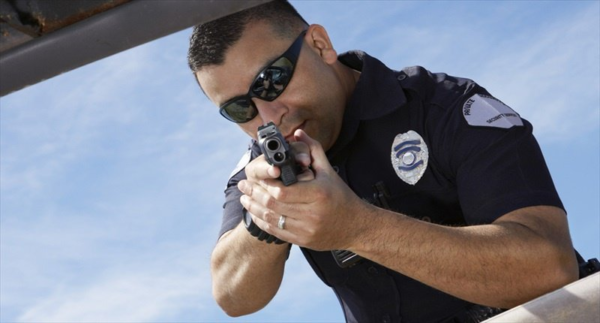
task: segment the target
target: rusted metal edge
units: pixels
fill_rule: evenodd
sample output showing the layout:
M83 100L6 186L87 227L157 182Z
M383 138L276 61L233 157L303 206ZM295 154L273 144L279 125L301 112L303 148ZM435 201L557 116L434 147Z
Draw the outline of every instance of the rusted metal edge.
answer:
M25 43L17 47L9 49L0 55L0 97L71 70L131 48L204 22L212 20L272 0L249 0L245 1L233 0L199 1L180 0L158 1L134 0Z

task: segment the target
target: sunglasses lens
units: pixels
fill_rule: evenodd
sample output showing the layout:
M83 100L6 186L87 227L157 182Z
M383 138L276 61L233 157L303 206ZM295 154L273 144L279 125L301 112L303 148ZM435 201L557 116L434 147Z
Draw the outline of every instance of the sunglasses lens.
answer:
M271 101L276 99L281 94L288 84L291 78L293 72L294 66L290 60L284 57L281 57L270 66L261 72L254 82L251 88L252 94L264 100Z
M236 123L244 123L249 121L253 119L258 113L257 109L252 102L248 99L239 99L228 103L221 107L220 112L227 119Z
M238 123L244 123L250 121L258 115L258 111L251 98L257 98L267 101L272 101L281 95L291 80L300 52L303 42L303 37L307 31L303 31L286 51L281 56L271 63L269 67L260 72L251 85L247 94L243 96L239 96L227 102L221 106L220 113L228 120Z

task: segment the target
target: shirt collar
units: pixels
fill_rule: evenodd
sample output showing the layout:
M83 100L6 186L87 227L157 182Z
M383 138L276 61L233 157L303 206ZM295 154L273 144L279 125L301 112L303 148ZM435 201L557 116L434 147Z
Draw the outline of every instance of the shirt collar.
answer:
M353 138L359 125L360 121L378 118L390 113L406 103L406 98L397 78L397 73L387 67L380 61L361 51L350 51L339 55L338 60L345 65L361 72L353 93L346 106L342 127L337 140L328 152L329 157L335 155L349 143Z
M390 113L406 103L406 98L397 78L399 73L390 69L377 59L361 51L350 51L339 56L338 60L345 65L361 72L360 76L352 96L346 107L346 112L352 116L361 120L367 120L377 118Z

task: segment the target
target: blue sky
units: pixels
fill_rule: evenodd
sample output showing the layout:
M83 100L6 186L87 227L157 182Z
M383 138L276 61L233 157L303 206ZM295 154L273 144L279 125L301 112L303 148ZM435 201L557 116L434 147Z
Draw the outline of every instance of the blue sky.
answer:
M338 322L344 319L334 294L317 279L297 248L293 248L282 287L273 301L263 310L250 316L234 319L223 314L212 299L210 289L209 258L221 222L222 191L229 174L245 150L248 140L236 126L224 120L199 90L186 66L189 29L69 72L1 98L0 322ZM430 70L473 79L534 124L535 132L569 215L570 227L575 247L586 257L600 257L600 188L600 1L291 1L309 22L324 25L339 52L361 48L395 69L418 64Z

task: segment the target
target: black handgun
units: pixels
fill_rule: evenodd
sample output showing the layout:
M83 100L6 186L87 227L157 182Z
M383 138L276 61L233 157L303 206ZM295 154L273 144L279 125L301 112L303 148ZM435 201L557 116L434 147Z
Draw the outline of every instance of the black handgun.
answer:
M287 142L273 122L267 124L259 127L257 135L259 146L266 159L269 164L277 166L281 169L281 174L280 178L285 186L287 186L297 182L297 175L299 172L299 168L296 163L294 155ZM258 227L252 220L250 213L244 210L243 215L244 223L250 234L267 243L281 244L286 242L272 235L267 233Z
M277 166L281 169L281 179L284 185L288 186L297 182L297 176L299 169L295 161L294 155L287 142L273 122L269 123L258 128L258 142L262 152L265 156L268 163ZM349 251L343 250L332 250L331 252L336 262L340 267L344 268L352 266L363 258Z
M287 142L273 122L269 122L269 123L258 128L258 143L262 152L265 156L268 163L279 167L281 171L281 175L280 178L284 185L288 186L297 182L297 175L299 171L299 167L296 163L294 155Z

